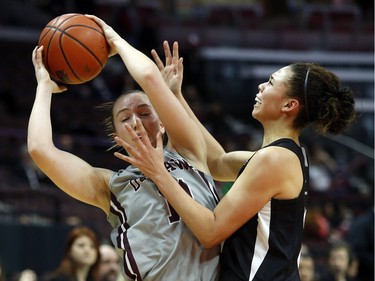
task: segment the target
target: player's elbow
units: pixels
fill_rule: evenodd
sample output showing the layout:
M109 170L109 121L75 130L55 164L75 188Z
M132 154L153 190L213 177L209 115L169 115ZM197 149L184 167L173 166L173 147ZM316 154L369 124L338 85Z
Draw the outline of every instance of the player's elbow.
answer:
M38 162L38 159L41 159L43 156L43 152L41 147L31 142L28 142L28 148L27 146L28 152L30 156L33 160L34 162Z
M34 161L38 161L38 159L41 159L46 156L48 150L50 150L50 146L49 145L38 140L32 139L33 138L28 138L27 143L27 149L29 154Z
M222 236L220 231L218 231L217 227L213 226L211 228L207 228L203 231L205 232L200 233L200 236L197 236L202 245L206 248L210 248L214 247L218 245L224 240Z
M207 237L204 239L200 239L201 244L206 248L208 248L206 249L212 248L220 244L222 242L218 239L213 237Z
M28 138L27 142L27 146L28 152L31 156L33 155L37 156L39 152L40 154L40 147L37 142L29 138Z
M213 241L201 241L201 244L207 249L209 249L217 245L216 243L213 243Z
M235 180L235 176L232 172L231 174L231 170L226 168L226 166L222 165L220 161L213 161L208 163L208 167L211 174L214 180L219 181L225 182L229 182Z

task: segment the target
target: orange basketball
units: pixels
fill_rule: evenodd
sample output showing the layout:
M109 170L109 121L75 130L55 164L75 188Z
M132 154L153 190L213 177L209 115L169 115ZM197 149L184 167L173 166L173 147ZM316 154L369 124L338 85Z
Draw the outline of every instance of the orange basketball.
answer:
M81 84L91 80L100 74L107 61L109 48L106 41L104 34L100 26L93 20L81 14L71 13L59 16L50 21L41 32L38 43L38 46L44 45L43 54L43 62L49 73L54 80L67 84Z

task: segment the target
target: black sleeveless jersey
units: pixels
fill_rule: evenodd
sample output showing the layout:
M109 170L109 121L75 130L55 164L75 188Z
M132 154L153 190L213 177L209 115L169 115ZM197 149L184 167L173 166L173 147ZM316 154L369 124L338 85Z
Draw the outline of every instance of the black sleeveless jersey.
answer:
M272 198L260 211L225 241L221 257L221 266L220 281L254 280L273 281L293 281L300 280L298 270L298 262L303 235L303 230L307 205L307 189L309 180L308 165L308 160L304 148L299 146L292 139L280 139L267 146L279 146L290 150L296 154L300 161L304 179L301 191L297 198L288 200L281 200ZM241 174L251 158L244 165L239 174Z

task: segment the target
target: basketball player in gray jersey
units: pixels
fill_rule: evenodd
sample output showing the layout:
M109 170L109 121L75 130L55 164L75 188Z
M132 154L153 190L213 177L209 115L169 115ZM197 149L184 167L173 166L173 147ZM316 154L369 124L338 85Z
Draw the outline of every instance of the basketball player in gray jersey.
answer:
M108 218L113 227L111 239L120 251L120 255L124 258L124 267L126 275L136 277L147 271L147 280L214 280L217 264L218 248L204 249L201 244L194 236L157 188L153 182L140 173L138 169L131 166L128 168L120 171L113 176L110 183L111 195L111 211ZM189 196L211 209L216 206L214 184L211 177L200 172L179 155L165 147L164 153L165 165L170 173Z
M35 47L32 56L37 83L36 96L29 120L28 135L28 149L34 161L49 178L62 190L76 199L102 209L113 227L111 238L123 262L122 268L125 280L148 281L152 280L211 281L217 280L220 245L206 249L193 235L149 178L145 177L139 169L132 166L116 172L104 168L94 167L84 160L55 146L53 139L50 109L53 93L59 93L66 90L66 86L58 86L51 78L43 64L42 55L43 47ZM171 91L155 63L124 40L110 27L96 17L89 16L102 26L111 49L110 55L119 54L131 75L144 91L134 91L121 95L115 102L105 105L110 111L106 120L112 135L117 142L121 139L135 145L139 140L140 135L130 136L127 131L130 126L137 133L140 124L155 147L158 137L168 132L168 141L164 149L164 164L168 172L184 192L212 211L218 202L207 164L207 150L203 136ZM164 76L170 85L176 82L173 74L168 77ZM167 113L161 113L164 106L172 109ZM167 99L160 93L169 92L171 98ZM154 108L158 109L161 114L157 114Z

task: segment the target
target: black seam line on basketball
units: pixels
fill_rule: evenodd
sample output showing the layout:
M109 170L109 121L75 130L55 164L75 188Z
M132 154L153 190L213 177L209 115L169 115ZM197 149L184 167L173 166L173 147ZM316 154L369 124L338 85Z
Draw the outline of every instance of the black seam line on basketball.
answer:
M62 52L62 54L69 68L74 75L79 81L84 82L86 81L84 80L82 80L81 77L79 77L72 67L67 58L64 50L61 46L62 35L63 35L67 36L75 41L81 46L85 49L92 55L102 68L103 68L103 65L93 52L73 36L67 33L67 29L68 30L73 27L83 27L91 29L102 34L101 32L94 28L84 25L73 25L71 26L70 26L64 30L59 30L61 29L56 28L56 32L58 29L61 33L60 35L59 42L60 48Z
M58 28L67 21L73 18L73 17L80 16L80 14L75 14L71 16L72 17L67 18L61 22L58 26L55 26L56 22L60 19L61 16L60 16L57 18L56 19L52 24L53 25L49 25L47 24L45 28L49 28L55 30L56 33L57 30L62 31Z
M51 36L49 42L48 40L48 45L45 51L46 53L45 60L45 64L48 69L49 69L49 58L48 54L49 52L50 44L58 29L60 31L59 29L55 27L56 22L58 22L61 17L62 16L60 16L56 18L52 24L53 25L49 25L47 24L46 28L50 28L49 29L40 41L42 42L43 40L47 35L50 31L50 30L54 30L52 35ZM68 18L67 18L61 22L58 26L58 27L60 26L68 20L69 20L74 17L79 16L81 15L79 14L71 14L73 15Z
M48 28L46 27L50 28L48 30L40 40L41 43L47 35L48 35L51 30L54 30L53 33L50 38L48 42L48 44L45 50L46 55L45 58L45 65L49 70L49 61L48 56L50 44L57 30L58 29L53 28L53 27L58 20L59 20L61 16L60 16L56 18L55 19L51 26L47 24L48 25L44 28Z
M47 49L46 47L45 54L46 52L45 59L45 64L48 69L50 69L49 64L49 51L51 43L51 42L57 31L57 29L55 29L48 42ZM50 28L46 34L47 35L48 33L51 29ZM43 39L45 37L44 35Z
M67 33L68 30L75 27L84 27L92 30L99 33L100 34L104 36L103 33L96 29L85 25L81 25L77 24L78 25L72 25L67 28L64 30L59 30L62 34L60 35L65 35L69 37L75 41L90 53L95 59L102 68L104 66L101 62L97 57L94 52L93 52L79 41L78 39L73 36ZM61 36L60 37L61 39ZM61 43L61 40L60 41Z
M65 33L64 32L60 30L59 31L61 32L59 39L59 46L65 61L71 71L78 80L82 82L86 82L80 78L82 77L79 77L72 67L70 63L65 54L65 52L63 48L61 47L62 43L61 45L62 36L61 35Z
M82 15L80 14L73 14L68 18L64 19L59 25L55 27L56 22L58 22L58 20L62 17L60 16L58 17L51 26L47 25L46 27L53 28L59 29L57 28L59 27L67 21L75 17L80 16Z

